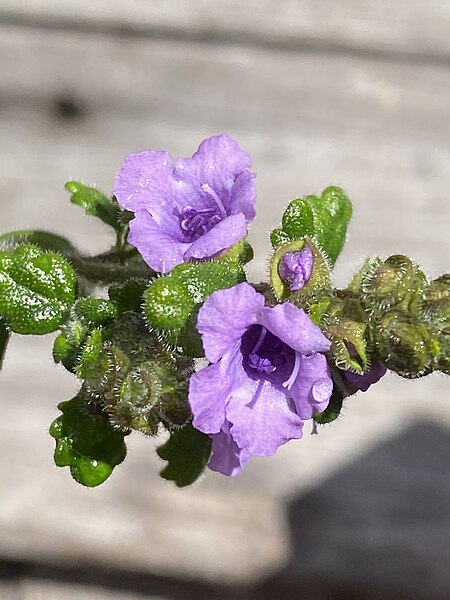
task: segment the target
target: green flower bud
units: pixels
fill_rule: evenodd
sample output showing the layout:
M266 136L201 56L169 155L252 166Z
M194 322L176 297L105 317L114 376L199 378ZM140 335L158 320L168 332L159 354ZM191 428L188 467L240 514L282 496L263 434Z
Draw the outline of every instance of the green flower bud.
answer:
M306 303L315 299L330 289L330 270L326 259L315 245L309 239L292 241L279 247L274 254L270 266L270 273L272 288L278 299L290 301L297 304Z
M424 376L432 370L433 350L430 334L426 326L417 318L412 315L396 310L392 310L384 314L380 319L375 331L377 347L382 362L390 369L402 376L408 378Z
M417 316L419 316L423 290L426 284L426 278L422 271L407 257L402 255L392 255L381 264L376 260L372 265L373 270L368 270L362 278L361 287L365 299L370 305L382 309L396 307Z
M435 327L442 328L450 326L450 274L445 274L431 282L425 289L423 293L422 309L422 313L426 321Z

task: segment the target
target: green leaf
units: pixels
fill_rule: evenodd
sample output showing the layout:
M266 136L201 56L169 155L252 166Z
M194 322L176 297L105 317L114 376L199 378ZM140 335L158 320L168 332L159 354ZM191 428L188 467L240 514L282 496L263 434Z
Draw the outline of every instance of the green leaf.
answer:
M201 475L209 460L211 452L211 439L205 434L199 431L190 424L183 428L172 433L168 441L163 445L157 448L157 454L164 460L168 461L168 465L162 470L160 474L162 478L173 481L179 487L183 487L191 484Z
M0 252L0 315L12 331L23 334L45 334L55 331L65 318L70 306L75 301L77 284L76 276L71 266L58 254L44 252L36 246L27 244L19 247L14 252Z
M86 186L78 181L70 181L65 184L65 188L71 195L71 202L83 208L87 215L95 216L118 231L122 228L121 217L121 211L118 205L111 199L97 189L92 187Z
M18 230L4 234L0 236L0 250L5 251L12 251L24 244L32 244L37 246L43 250L47 250L53 252L59 252L65 256L77 254L77 251L70 241L58 235L44 231L34 230Z
M104 482L110 475L115 467L123 461L126 455L126 447L124 441L125 433L115 430L103 413L96 412L95 407L88 403L82 392L75 397L59 405L62 415L53 422L50 427L50 435L56 439L56 445L54 456L55 464L60 467L69 466L72 477L79 483L88 487L95 487Z
M309 238L316 242L321 250L325 252L332 264L334 264L344 245L348 224L352 214L352 204L341 188L332 186L324 190L320 198L313 195L293 200L286 209L282 219L282 228L274 230L271 235L272 244L276 247L281 243L291 240ZM282 239L288 236L288 240Z
M0 368L1 370L7 346L9 339L10 333L6 326L6 325L2 319L0 319Z

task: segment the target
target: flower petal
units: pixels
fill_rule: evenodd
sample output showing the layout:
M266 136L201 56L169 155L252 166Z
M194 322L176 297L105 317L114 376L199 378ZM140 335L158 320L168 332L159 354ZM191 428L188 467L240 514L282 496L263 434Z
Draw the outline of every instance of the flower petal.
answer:
M246 223L244 214L240 213L226 218L221 221L210 230L193 242L185 254L184 259L188 260L192 258L203 259L211 257L229 248L234 244L241 240L246 234Z
M167 205L172 206L172 200L173 192L172 188L173 162L169 154L163 151L145 151L127 155L121 168L116 174L113 192L122 208L136 212L137 210L148 209L156 217L161 207L167 211Z
M232 391L226 410L226 417L232 424L230 431L238 446L246 450L252 455L266 456L274 454L279 447L291 439L301 438L303 422L297 414L291 409L286 394L267 381L263 380L253 380L247 376L244 384Z
M128 236L128 242L132 245L136 247L146 263L156 271L165 273L169 271L178 264L184 262L184 255L190 244L186 243L182 243L175 239L155 222L152 216L146 210L140 210L136 212L135 218L130 223L130 232Z
M247 451L240 448L233 439L228 430L230 425L227 422L223 428L219 433L212 435L212 454L208 466L211 470L216 471L229 476L233 476L239 473L244 465L251 457Z
M256 176L256 174L249 171L244 171L237 176L234 184L231 190L230 200L228 208L229 210L229 214L243 213L248 223L253 220L256 214L254 206L256 199L256 188L253 180Z
M289 391L292 398L295 404L297 414L304 420L312 418L313 414L323 411L328 405L333 389L333 382L331 378L326 358L323 354L318 354L314 353L308 356L302 356L299 372L295 381Z
M199 312L197 322L197 329L201 335L206 357L213 363L217 362L230 349L237 344L248 327L257 322L257 316L264 305L264 297L255 291L253 287L244 282L232 288L216 291L205 301Z
M290 302L286 302L275 306L264 308L261 312L261 316L258 322L265 327L289 346L302 354L308 354L312 352L325 352L329 350L331 343L324 335L319 327L314 324L304 310L297 307Z
M193 426L207 434L218 433L221 429L225 420L225 408L229 395L235 384L236 373L239 367L238 362L239 349L237 345L217 363L204 368L191 375L189 382L189 390L188 399L193 415Z
M361 374L348 371L343 371L342 376L345 382L351 386L361 391L367 391L371 385L379 381L383 377L387 370L385 366L380 361L376 361L367 372Z
M251 167L251 160L249 155L240 149L239 143L227 135L219 135L205 139L200 145L193 157L178 160L175 167L175 177L191 184L193 188L197 188L207 183L220 197L229 215L230 192L238 175Z

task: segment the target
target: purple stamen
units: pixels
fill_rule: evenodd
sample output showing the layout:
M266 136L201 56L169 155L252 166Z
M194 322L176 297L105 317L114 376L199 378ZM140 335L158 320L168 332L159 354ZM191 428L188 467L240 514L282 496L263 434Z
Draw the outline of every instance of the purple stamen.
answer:
M251 353L247 358L249 366L259 372L264 373L271 373L275 371L276 367L272 365L272 364L268 358L261 357L255 353Z
M298 291L306 285L312 274L314 258L312 251L309 245L305 244L304 248L300 251L294 252L287 252L282 258L279 265L278 270L281 279L287 283L291 291Z
M197 210L192 207L188 206L184 210L180 215L180 227L190 240L188 241L194 241L203 235L221 220L221 217L211 208Z

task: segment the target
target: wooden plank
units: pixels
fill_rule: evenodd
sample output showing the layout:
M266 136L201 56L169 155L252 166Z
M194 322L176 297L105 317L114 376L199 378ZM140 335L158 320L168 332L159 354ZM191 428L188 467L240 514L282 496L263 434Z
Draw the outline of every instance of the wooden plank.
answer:
M0 28L0 148L2 229L45 226L67 234L88 251L100 251L111 239L107 231L65 200L62 183L75 176L108 190L125 153L150 148L168 148L175 157L189 155L203 137L226 130L253 156L259 193L258 216L250 235L259 256L249 271L254 278L264 277L268 229L274 226L288 200L296 195L316 192L332 182L344 186L355 201L355 214L350 238L336 276L342 283L363 255L401 251L411 254L433 275L448 269L450 207L444 192L449 188L450 81L443 65L400 65L387 61L268 52L260 48L209 47L66 33ZM156 478L162 462L153 453L154 442L132 435L128 459L101 490L87 490L72 483L67 473L51 467L52 441L45 430L56 414L56 403L71 396L77 383L50 361L51 340L14 337L0 381L0 479L0 555L67 564L99 564L234 583L248 583L277 569L290 553L283 508L287 496L306 491L342 465L414 421L428 418L448 422L450 408L437 401L448 395L445 380L433 377L413 384L389 377L367 394L353 400L339 424L282 448L275 458L251 461L242 477L232 480L211 473L192 489L180 491ZM57 108L60 99L70 99L81 108L78 118L62 119Z
M25 579L18 582L15 587L13 594L9 596L5 596L5 600L166 600L158 596L146 596L110 590L97 587L89 587L82 584L76 585L64 583L48 582L30 579ZM0 599L2 598L0 587Z
M80 0L75 7L70 0L3 0L0 6L0 17L11 22L21 22L46 26L78 27L96 30L138 33L162 37L167 36L190 39L221 40L315 49L329 52L343 50L401 54L448 60L450 53L450 6L447 0L390 1L386 0L339 0L304 0L300 1L252 0L241 2L229 0L214 4L207 0L195 0L188 2L173 0L156 5L142 0L134 0L124 3L119 0Z

